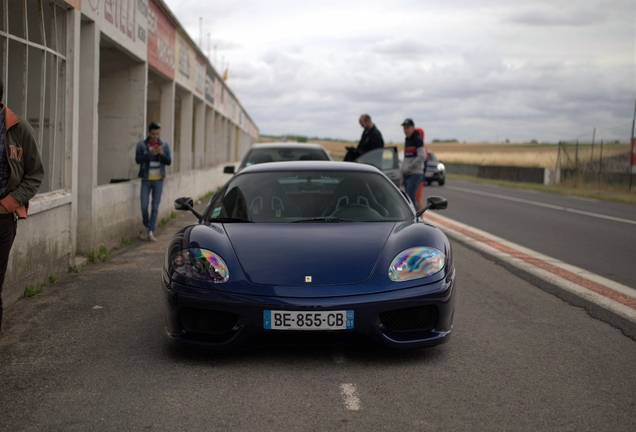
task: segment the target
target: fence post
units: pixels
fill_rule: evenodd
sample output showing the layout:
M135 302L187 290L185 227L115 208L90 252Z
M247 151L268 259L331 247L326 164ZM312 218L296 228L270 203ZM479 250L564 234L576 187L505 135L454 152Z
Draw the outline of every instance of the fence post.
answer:
M600 150L599 169L599 175L598 180L599 190L601 186L601 181L602 163L603 144L603 140L601 140L600 146Z

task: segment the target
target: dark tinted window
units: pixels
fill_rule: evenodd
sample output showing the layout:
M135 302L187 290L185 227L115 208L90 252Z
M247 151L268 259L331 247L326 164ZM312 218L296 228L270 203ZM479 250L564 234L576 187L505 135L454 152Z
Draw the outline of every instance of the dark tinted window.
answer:
M273 148L269 149L252 149L248 155L244 163L244 166L248 166L268 162L291 161L306 160L318 160L322 161L329 160L329 158L325 151L318 149L281 148Z
M393 184L380 174L364 172L325 171L291 171L239 174L215 198L208 209L207 219L222 218L233 218L258 222L307 222L315 219L319 222L340 219L358 222L402 221L413 217L410 209Z

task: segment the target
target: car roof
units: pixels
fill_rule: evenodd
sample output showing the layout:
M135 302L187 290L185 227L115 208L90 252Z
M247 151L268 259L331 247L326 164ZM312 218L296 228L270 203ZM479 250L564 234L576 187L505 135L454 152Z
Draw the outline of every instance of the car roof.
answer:
M257 172L288 171L311 171L315 170L334 171L346 171L367 172L382 173L375 167L370 165L351 162L321 161L285 161L283 162L273 162L251 165L241 170L240 174Z
M297 149L313 149L326 150L322 145L314 143L280 142L274 143L261 143L253 144L251 148L254 149L278 149L282 148Z

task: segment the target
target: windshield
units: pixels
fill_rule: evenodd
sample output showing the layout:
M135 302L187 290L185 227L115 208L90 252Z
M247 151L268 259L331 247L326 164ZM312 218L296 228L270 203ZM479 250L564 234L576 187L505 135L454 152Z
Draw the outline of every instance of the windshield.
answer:
M330 159L324 150L319 149L309 148L263 148L261 149L253 149L247 156L245 160L244 166L249 166L260 163L286 161L311 160L322 160L326 161Z
M364 222L402 221L412 218L411 210L392 183L379 173L362 172L326 171L291 171L251 173L238 175L221 191L215 196L206 213L206 221L235 222L295 223Z

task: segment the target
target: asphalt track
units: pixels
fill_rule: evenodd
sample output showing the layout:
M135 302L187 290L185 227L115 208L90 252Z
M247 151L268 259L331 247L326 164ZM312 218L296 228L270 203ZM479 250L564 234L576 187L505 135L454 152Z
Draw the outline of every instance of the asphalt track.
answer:
M503 430L520 431L553 430L636 431L634 383L636 379L636 342L612 325L522 276L504 258L479 249L476 243L451 235L458 272L458 300L452 341L434 349L407 351L382 351L360 346L305 345L268 347L228 353L205 353L177 350L167 345L163 332L159 276L166 244L175 229L194 220L188 214L157 231L158 243L138 242L113 254L110 262L85 266L80 274L66 274L34 299L19 301L6 312L0 343L0 431L171 430L229 430L280 431L329 430L392 431L396 430L449 431Z
M444 216L495 235L509 241L636 289L636 272L633 267L636 254L636 206L594 200L576 197L550 194L534 191L460 181L449 179L444 187L432 186L424 188L424 195L439 195L449 199L448 209L439 213Z

